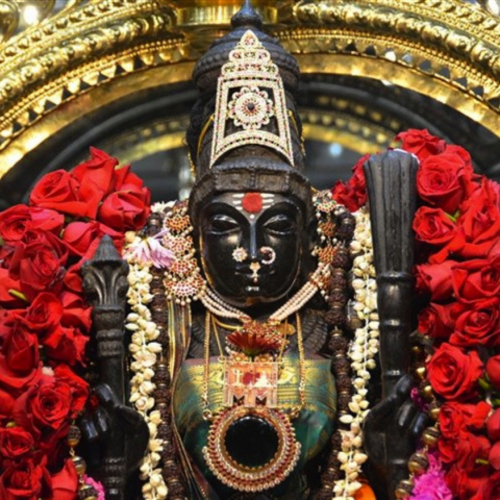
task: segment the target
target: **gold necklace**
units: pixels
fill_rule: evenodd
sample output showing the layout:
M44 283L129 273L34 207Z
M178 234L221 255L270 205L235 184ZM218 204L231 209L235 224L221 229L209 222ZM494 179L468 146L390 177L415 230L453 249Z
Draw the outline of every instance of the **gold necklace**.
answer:
M257 492L269 489L281 483L292 472L299 458L301 446L295 436L295 432L290 420L297 417L305 404L305 359L300 315L296 312L296 323L300 378L298 390L300 403L287 414L279 408L277 397L278 372L286 344L286 327L283 332L278 354L275 358L258 355L248 361L241 353L228 357L224 355L216 329L217 321L207 309L205 319L204 360L203 418L211 422L206 446L202 450L207 464L212 473L224 484L238 491ZM276 440L276 448L269 457L257 464L244 463L229 445L228 437L242 421L247 425L249 420L264 426L272 438ZM210 334L212 325L216 334L224 376L224 399L225 407L214 416L209 408L210 348ZM236 333L243 330L245 325L231 329Z

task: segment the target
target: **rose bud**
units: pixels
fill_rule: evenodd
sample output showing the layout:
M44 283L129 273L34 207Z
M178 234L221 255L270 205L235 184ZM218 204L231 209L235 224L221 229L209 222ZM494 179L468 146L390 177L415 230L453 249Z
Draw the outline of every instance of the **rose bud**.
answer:
M487 361L486 368L486 372L491 383L496 389L500 390L500 354L492 357Z
M496 470L500 470L500 442L496 442L492 447L489 452L488 460L491 466Z
M488 436L491 441L495 442L500 440L500 408L497 408L487 421L487 430Z

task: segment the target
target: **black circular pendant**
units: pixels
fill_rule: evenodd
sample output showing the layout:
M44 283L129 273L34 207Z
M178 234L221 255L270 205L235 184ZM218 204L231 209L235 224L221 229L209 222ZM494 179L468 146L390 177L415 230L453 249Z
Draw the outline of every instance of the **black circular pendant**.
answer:
M219 413L214 419L210 427L206 446L202 450L208 467L221 482L235 490L250 493L260 492L274 487L281 483L294 469L300 456L301 445L297 442L293 427L288 416L277 409L253 407L234 406Z
M238 419L230 424L226 432L224 443L227 451L234 461L246 467L262 467L271 461L277 453L279 445L279 437L276 429L269 421L261 417L253 415L249 415Z

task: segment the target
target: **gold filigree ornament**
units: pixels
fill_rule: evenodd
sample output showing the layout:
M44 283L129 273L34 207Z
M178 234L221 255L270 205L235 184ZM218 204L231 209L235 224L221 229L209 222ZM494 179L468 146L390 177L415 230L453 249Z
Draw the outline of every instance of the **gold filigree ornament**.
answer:
M234 148L247 144L258 144L274 149L283 155L293 167L293 159L292 144L283 84L277 65L271 59L271 55L252 31L247 30L236 46L230 53L228 62L223 66L218 81L217 98L214 122L214 138L212 142L211 167L225 153ZM232 121L232 126L227 125Z
M193 229L187 211L187 201L176 202L166 214L164 221L164 229L162 241L164 246L172 252L174 257L170 266L164 273L164 282L167 293L167 299L184 306L199 298L205 291L206 284L200 273L196 260L193 240L191 233Z

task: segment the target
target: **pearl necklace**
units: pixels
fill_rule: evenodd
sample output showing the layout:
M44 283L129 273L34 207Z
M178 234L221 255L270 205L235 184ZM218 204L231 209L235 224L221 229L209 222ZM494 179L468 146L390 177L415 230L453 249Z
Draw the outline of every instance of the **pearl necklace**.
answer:
M291 315L297 312L322 288L326 278L330 277L330 266L324 263L320 263L308 280L291 298L269 317L267 323L279 323L283 321ZM206 309L216 316L231 319L237 319L244 323L253 320L248 314L229 304L208 286L202 295L201 293L200 299Z

